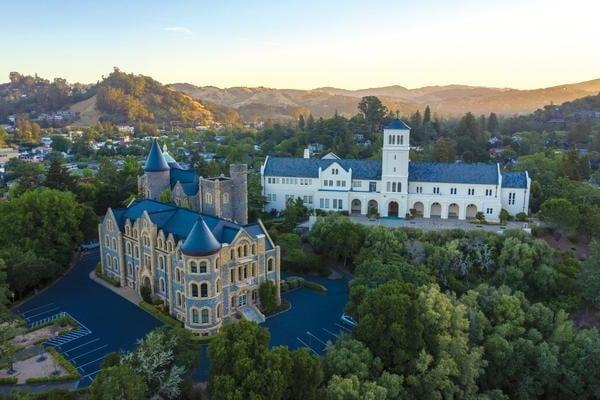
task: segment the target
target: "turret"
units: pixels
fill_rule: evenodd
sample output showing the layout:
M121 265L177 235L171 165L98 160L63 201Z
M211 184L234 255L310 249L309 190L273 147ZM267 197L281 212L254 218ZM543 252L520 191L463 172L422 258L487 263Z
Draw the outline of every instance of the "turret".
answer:
M158 200L162 192L167 189L170 189L170 168L168 163L161 151L157 141L154 139L144 167L145 175L145 194L147 198Z
M239 224L244 225L248 223L248 206L247 183L247 164L230 164L230 175L233 184L232 193L232 208L233 220Z

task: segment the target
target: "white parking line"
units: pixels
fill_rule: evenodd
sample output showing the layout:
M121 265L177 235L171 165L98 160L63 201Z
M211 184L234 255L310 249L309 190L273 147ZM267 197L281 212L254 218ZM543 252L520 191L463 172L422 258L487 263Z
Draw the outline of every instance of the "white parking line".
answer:
M307 331L306 334L314 338L319 342L326 346L327 346L327 343L323 342L323 341L313 334L311 332Z
M59 307L55 307L53 308L43 312L24 318L27 320L53 311L59 310Z
M63 353L68 353L73 350L80 348L86 345L97 341L101 339L99 338L97 338L77 346L68 350L63 351Z
M308 348L315 353L315 355L319 356L319 353L316 351L311 347L299 338L297 337L296 339L306 347Z
M93 382L93 378L91 376L96 374L100 372L102 370L100 369L98 370L93 372L82 377L81 379L89 378L91 382L92 380Z
M107 343L106 345L101 346L93 350L91 350L78 356L74 357L71 358L71 361L75 361L74 360L86 355L90 354L98 350L102 349L106 347L108 347Z
M20 314L24 316L24 315L39 309L44 308L55 304L53 303L48 303L42 306L36 307L23 312L19 311Z
M322 330L331 335L337 338L338 338L340 337L336 334L332 332L325 328L322 328Z
M81 365L76 368L82 368L88 365L103 359L107 356L108 352L101 357L99 357L99 358L89 362Z

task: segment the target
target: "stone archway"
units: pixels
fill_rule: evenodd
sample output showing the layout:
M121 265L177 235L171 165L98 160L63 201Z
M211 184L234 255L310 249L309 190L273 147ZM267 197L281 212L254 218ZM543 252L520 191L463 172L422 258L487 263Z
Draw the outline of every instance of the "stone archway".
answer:
M422 202L416 202L413 207L415 217L423 217L424 213L424 206Z
M472 219L476 218L477 212L478 212L477 207L476 205L472 204L471 204L467 206L466 211L466 218L468 219Z
M437 202L434 202L431 206L430 217L433 218L441 218L441 204Z
M351 203L351 213L354 214L361 214L362 208L362 204L360 200L358 199L353 199Z
M151 281L150 277L146 276L144 276L142 282L142 286L144 286L150 288L151 288Z
M397 202L395 201L390 201L388 204L388 217L398 217L399 210L399 206Z
M453 219L458 219L459 215L459 208L458 204L454 203L453 203L449 205L448 212L448 218Z

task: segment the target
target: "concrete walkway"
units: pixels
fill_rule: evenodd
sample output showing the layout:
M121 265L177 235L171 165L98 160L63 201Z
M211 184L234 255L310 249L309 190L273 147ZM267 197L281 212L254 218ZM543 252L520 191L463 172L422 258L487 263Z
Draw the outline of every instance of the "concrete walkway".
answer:
M100 278L96 275L95 271L91 271L89 275L90 279L95 282L101 285L117 294L136 305L139 305L140 301L142 300L140 296L132 289L128 287L117 287L112 285Z

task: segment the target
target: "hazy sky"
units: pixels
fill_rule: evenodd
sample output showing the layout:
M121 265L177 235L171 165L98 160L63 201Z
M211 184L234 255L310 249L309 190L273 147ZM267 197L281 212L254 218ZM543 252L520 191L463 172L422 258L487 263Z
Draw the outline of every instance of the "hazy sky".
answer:
M16 71L48 77L66 77L69 81L94 82L117 66L125 71L149 75L164 83L181 82L224 87L235 86L261 86L308 89L324 85L353 89L397 84L412 88L425 85L454 83L506 87L531 88L600 78L600 0L517 0L475 1L461 0L331 1L323 0L283 1L222 0L216 1L178 1L90 0L56 1L6 0L0 6L2 21L0 25L0 81L7 81L9 71Z

